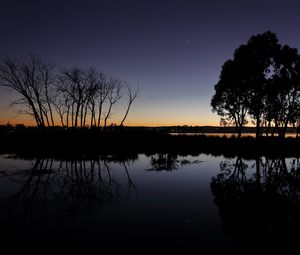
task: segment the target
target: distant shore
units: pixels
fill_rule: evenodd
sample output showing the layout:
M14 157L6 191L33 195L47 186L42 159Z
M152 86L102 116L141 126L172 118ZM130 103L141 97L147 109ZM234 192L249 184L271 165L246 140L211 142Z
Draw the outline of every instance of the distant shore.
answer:
M45 131L29 130L14 132L1 132L0 135L1 142L0 147L0 153L14 154L15 153L32 155L32 157L36 156L71 157L87 157L99 155L125 155L144 153L144 154L165 153L172 153L180 155L196 155L202 153L216 155L234 156L238 155L246 157L254 157L258 155L279 156L300 156L300 138L291 138L281 139L277 137L261 137L259 140L249 136L238 139L235 137L199 135L195 136L187 135L172 135L165 133L140 129L138 130L120 130L100 132L97 130L69 130L53 131L49 130Z
M130 126L122 127L123 130L135 132L155 132L175 134L220 134L229 135L237 133L236 127L230 126L212 126L208 125L202 126L177 125L176 125L170 126ZM37 128L34 126L26 126L22 124L16 124L12 125L8 124L6 125L0 125L0 133L9 132L13 132L17 131L18 132L35 131ZM245 137L248 134L255 134L256 130L255 126L245 126L242 133ZM296 135L297 129L293 127L287 127L287 133ZM109 126L106 130L111 130L121 128L116 126ZM57 131L61 131L65 128L58 126L53 128ZM260 131L265 134L265 128L263 126ZM82 129L88 129L87 127Z

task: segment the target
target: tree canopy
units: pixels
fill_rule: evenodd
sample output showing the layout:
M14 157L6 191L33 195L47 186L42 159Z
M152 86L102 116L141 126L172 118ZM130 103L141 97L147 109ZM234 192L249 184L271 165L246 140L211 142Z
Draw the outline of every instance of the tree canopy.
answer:
M246 44L243 44L236 49L234 53L233 58L228 60L223 64L219 80L215 87L215 93L211 100L212 110L221 116L221 123L235 124L239 138L241 135L243 126L250 122L256 126L256 138L262 134L262 126L267 135L277 132L281 137L285 136L288 125L298 125L299 121L300 99L300 59L298 50L287 45L280 45L276 34L269 31L251 37Z

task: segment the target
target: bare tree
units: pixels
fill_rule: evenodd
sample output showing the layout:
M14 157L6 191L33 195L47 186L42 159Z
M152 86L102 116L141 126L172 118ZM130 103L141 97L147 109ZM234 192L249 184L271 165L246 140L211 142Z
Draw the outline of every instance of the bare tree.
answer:
M81 119L80 123L82 128L83 122L83 111L84 103L86 99L86 83L85 74L84 70L83 70L79 68L74 68L70 69L64 69L59 76L60 83L61 85L59 89L61 92L66 93L69 95L72 100L71 106L72 116L72 127L77 128L79 123L79 118Z
M126 111L124 116L121 122L120 121L120 126L122 126L128 115L130 109L133 102L137 97L139 94L139 88L138 86L134 88L132 87L130 83L126 82L125 81L126 93L126 94L128 98L128 103Z
M46 127L46 121L48 126L54 126L54 120L51 105L50 87L52 83L52 74L53 66L43 62L38 58L30 54L24 61L18 61L7 58L0 65L0 85L11 89L18 93L19 99L14 103L23 105L27 111L25 112L34 117L35 120L38 127ZM51 125L49 119L49 112L50 113Z
M108 85L106 77L102 74L100 72L99 77L99 82L97 88L97 96L98 110L98 114L97 127L100 128L101 124L101 119L103 108L103 106L108 97L109 91Z
M86 83L87 87L85 99L84 121L83 122L85 127L87 118L88 112L89 109L91 113L91 122L90 127L92 127L96 125L95 114L95 99L97 95L97 89L99 85L99 76L103 75L101 74L96 70L94 68L90 68L86 73L86 78L87 82Z
M53 85L55 81L54 74L53 76L52 70L54 69L54 65L50 64L43 63L41 60L38 60L38 67L42 82L44 89L44 95L46 103L46 107L44 103L43 106L44 109L49 108L43 112L47 112L46 113L49 111L50 118L52 127L56 126L55 125L52 106L54 100L53 91ZM49 127L49 123L48 114L44 114L47 120L48 124Z
M113 108L120 100L124 91L121 89L125 88L125 93L128 99L128 102L125 114L119 125L123 125L127 117L133 102L138 95L139 91L138 87L134 88L128 83L119 80L114 78L109 78L105 75L94 68L84 69L78 68L62 69L59 73L55 73L56 70L54 66L41 60L33 55L29 55L25 60L21 61L6 59L0 63L0 86L6 87L16 92L19 97L14 103L22 106L22 112L28 114L33 117L38 127L54 127L56 119L65 128L82 128L87 126L100 128L101 126L106 127L111 116Z
M122 86L122 82L116 79L110 78L107 89L108 89L108 97L107 95L108 101L108 108L104 121L104 129L107 125L107 121L111 114L112 107L120 100L122 96L121 93Z

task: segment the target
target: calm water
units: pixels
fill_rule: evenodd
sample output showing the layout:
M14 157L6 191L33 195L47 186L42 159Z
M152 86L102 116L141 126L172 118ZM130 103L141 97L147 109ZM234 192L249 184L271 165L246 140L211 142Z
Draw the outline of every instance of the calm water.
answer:
M22 159L7 155L0 155L0 230L2 243L15 244L22 249L33 249L40 245L53 253L62 245L68 251L78 251L84 253L88 251L120 250L142 253L146 251L192 251L196 249L197 253L208 251L213 254L251 254L259 249L267 254L291 254L298 249L300 234L300 171L298 159L292 158L279 158L272 159L261 157L254 160L246 160L238 157L229 159L202 154L198 156L182 156L166 154L157 154L152 156L138 155L130 159L107 157L77 160L37 159Z
M171 135L176 136L180 135L193 136L197 136L201 135L210 136L225 137L229 138L231 137L235 137L238 135L235 133L204 133L198 132L200 133L168 133ZM241 137L256 137L256 134L254 133L243 133L242 132ZM297 137L297 134L295 133L286 133L286 137L290 137L293 138ZM277 134L274 135L277 136ZM263 136L265 135L264 133Z

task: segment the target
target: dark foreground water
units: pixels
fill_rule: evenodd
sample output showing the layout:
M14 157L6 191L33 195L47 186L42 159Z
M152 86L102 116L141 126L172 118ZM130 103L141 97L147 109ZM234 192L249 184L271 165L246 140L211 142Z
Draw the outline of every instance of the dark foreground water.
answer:
M9 249L54 254L59 251L98 254L105 251L112 253L119 251L143 254L147 252L164 253L179 251L189 254L253 254L258 252L268 254L297 254L300 249L300 171L298 158L269 158L261 157L249 160L238 157L229 159L202 154L198 156L182 156L166 154L157 154L151 156L139 155L131 158L101 157L90 159L58 159L44 158L22 159L9 155L0 155L0 225L1 243L6 245Z

